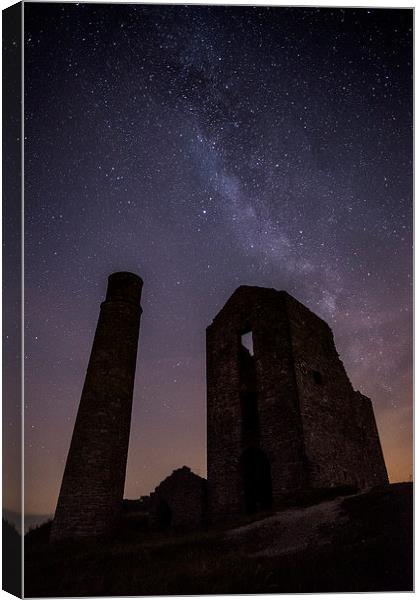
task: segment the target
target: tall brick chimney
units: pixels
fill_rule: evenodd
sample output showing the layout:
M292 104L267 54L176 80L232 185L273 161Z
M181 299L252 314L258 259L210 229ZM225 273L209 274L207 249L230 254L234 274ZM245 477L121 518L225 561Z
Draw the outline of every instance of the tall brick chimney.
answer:
M143 281L137 275L126 272L118 272L109 275L106 299L102 303L81 398L51 532L50 541L55 542L70 538L97 536L109 533L115 525L123 498L129 438L140 319L142 311L140 304Z

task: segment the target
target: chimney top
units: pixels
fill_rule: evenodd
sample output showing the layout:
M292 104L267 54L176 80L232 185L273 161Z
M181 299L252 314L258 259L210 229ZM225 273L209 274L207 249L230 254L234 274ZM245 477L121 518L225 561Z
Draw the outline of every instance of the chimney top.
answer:
M128 272L115 272L108 276L108 284L106 298L106 302L120 301L121 302L127 302L138 305L140 304L141 295L143 284L143 280L136 274Z

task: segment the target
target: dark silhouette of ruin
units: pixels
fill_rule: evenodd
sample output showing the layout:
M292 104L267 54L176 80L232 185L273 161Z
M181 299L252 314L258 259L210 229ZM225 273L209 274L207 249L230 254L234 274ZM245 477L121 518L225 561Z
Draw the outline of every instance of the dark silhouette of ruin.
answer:
M275 507L285 495L301 490L338 486L354 486L360 489L388 483L388 479L371 402L368 398L354 391L335 348L332 331L326 323L284 291L257 287L241 286L234 293L207 329L207 455L209 514L212 521L243 513L250 513Z
M102 304L79 407L50 537L54 541L70 538L97 536L111 531L118 517L123 498L129 437L141 309L140 304L143 281L133 273L117 272L109 276L106 298Z
M176 470L164 480L160 484L150 495L150 516L151 526L160 530L166 530L170 528L186 530L200 528L205 519L206 491L206 480L192 472L190 468L185 466Z
M196 528L204 523L277 508L288 494L345 486L361 489L389 483L371 402L352 387L335 347L332 331L325 322L284 291L258 287L241 286L233 294L207 329L207 482L184 466L165 479L150 496L137 503L140 513L147 504L152 527L163 530L171 527ZM130 273L114 273L109 278L106 300L102 305L51 534L51 541L110 533L117 521L123 498L141 306L142 279Z

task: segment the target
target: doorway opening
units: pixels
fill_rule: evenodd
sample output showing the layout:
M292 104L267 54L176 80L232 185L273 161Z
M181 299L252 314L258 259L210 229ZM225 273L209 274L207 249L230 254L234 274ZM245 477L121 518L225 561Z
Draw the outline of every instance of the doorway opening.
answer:
M269 461L266 455L258 448L249 448L243 452L240 461L241 476L243 488L245 509L247 514L251 514L265 510L269 510L272 506L272 490L271 469Z

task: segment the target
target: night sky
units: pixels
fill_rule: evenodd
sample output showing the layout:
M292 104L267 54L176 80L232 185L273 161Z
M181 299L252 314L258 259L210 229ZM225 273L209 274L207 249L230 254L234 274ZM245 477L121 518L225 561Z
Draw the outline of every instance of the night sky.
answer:
M354 387L372 398L390 478L395 481L411 479L412 278L412 12L408 10L67 4L25 4L25 386L26 508L31 514L54 512L107 275L116 270L132 270L144 279L141 325L125 497L147 494L174 469L185 464L204 477L206 468L205 329L234 290L243 283L285 289L328 322L333 329L337 347Z

